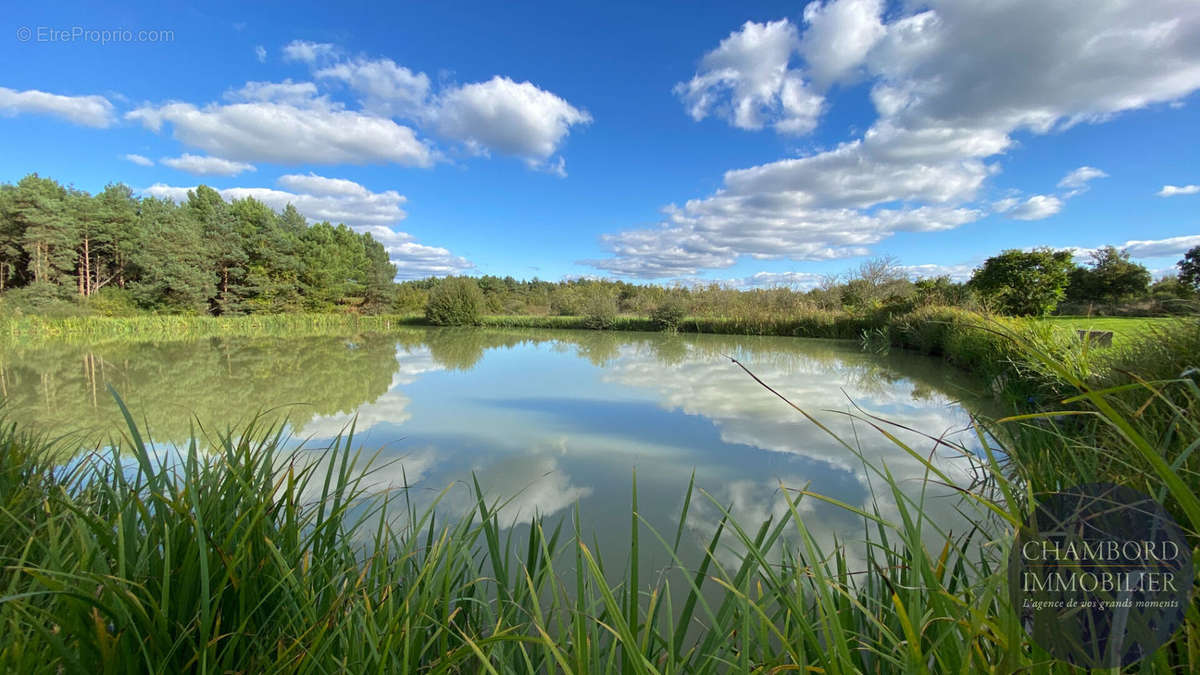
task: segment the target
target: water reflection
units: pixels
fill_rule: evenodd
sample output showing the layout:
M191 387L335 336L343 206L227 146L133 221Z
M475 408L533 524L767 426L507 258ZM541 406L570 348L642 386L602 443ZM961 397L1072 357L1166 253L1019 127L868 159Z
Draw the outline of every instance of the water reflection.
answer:
M886 467L900 484L919 491L926 467L867 426L835 411L851 410L851 402L895 422L937 436L967 427L970 410L984 405L971 381L931 359L907 354L867 355L848 343L791 339L557 331L431 329L335 338L268 339L220 338L189 342L46 346L12 349L0 355L0 385L8 415L59 434L70 429L96 437L122 428L118 409L106 391L108 384L121 394L158 443L181 443L189 436L193 418L222 427L269 407L287 415L293 435L319 446L356 419L356 436L387 463L370 478L376 490L412 486L410 497L420 509L449 487L438 507L453 516L471 511L475 502L468 486L474 473L490 498L506 500L499 514L505 526L520 526L534 516L564 514L577 501L603 551L622 550L627 545L630 475L638 471L640 514L661 532L674 532L688 478L694 470L698 485L749 523L787 510L780 489L809 487L852 505L896 518L898 507L863 462ZM846 511L806 498L799 505L820 543L862 538L862 523ZM932 440L894 429L916 452L930 456L955 484L972 479L971 461L937 450ZM732 355L798 405L816 415L857 451L852 453L729 363ZM689 518L694 557L720 517L715 506L699 499ZM951 487L932 489L925 508L930 519L949 528L957 517ZM720 553L727 564L741 552L735 546Z

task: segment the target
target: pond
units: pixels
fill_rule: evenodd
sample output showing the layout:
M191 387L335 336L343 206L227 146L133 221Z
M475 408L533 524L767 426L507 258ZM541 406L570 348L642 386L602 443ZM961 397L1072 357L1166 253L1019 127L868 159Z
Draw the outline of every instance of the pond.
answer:
M857 508L893 514L896 502L864 462L887 467L902 488L924 495L925 514L947 527L957 517L952 488L923 486L923 464L866 424L841 413L868 413L935 437L946 435L973 448L970 414L989 411L982 384L936 359L909 353L867 354L854 342L760 337L533 330L415 329L383 335L301 338L216 338L193 341L80 345L49 343L0 352L0 389L7 417L60 435L71 431L90 447L125 427L107 386L118 391L157 445L183 444L197 424L217 431L247 420L257 411L288 419L291 434L309 447L321 447L356 419L355 441L387 463L374 480L389 487L411 486L410 498L421 507L449 487L438 509L454 516L472 509L471 477L476 475L489 499L504 499L501 522L519 533L536 513L552 518L570 514L577 502L587 536L609 556L628 551L632 478L636 470L640 515L669 541L674 538L689 478L712 499L698 494L689 513L681 556L695 562L720 516L716 503L728 506L748 530L788 509L779 488L808 488ZM863 521L848 511L807 498L799 510L820 543L863 539ZM935 442L896 427L891 429L961 485L973 480L971 460L935 447ZM732 356L858 451L859 456L764 388L729 360ZM663 553L646 559L651 572L670 561ZM739 553L735 544L717 556L731 562Z

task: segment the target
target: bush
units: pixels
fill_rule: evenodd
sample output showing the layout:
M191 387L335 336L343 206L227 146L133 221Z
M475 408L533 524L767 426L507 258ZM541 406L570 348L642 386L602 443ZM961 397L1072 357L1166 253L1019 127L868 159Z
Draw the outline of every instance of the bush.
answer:
M85 312L72 298L71 290L46 282L35 282L23 287L6 291L1 295L4 313L17 316L26 314L37 315L49 318L64 318L82 316Z
M659 329L668 330L677 329L679 324L686 315L686 308L681 298L673 295L666 298L651 311L649 317Z
M445 278L431 290L425 309L425 317L431 324L444 326L478 325L484 301L483 293L472 279L464 277Z
M582 306L582 312L584 319L584 324L589 328L600 330L612 327L616 320L618 312L618 305L615 293L599 285L595 285L585 290Z
M137 315L141 313L131 291L115 287L104 287L85 299L84 305L91 315L110 317L128 317Z
M404 314L410 314L425 310L429 300L429 291L411 284L399 284L392 300L392 308L395 313Z

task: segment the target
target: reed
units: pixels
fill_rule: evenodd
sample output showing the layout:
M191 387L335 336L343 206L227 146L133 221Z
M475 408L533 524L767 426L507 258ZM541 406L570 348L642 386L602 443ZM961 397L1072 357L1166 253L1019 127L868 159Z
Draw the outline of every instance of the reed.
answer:
M132 317L91 317L47 318L29 315L0 319L0 345L43 340L86 342L99 342L115 340L163 341L212 337L263 337L339 335L367 332L385 332L401 327L426 324L422 317L410 315L298 314L263 314L228 317L170 315L147 315Z

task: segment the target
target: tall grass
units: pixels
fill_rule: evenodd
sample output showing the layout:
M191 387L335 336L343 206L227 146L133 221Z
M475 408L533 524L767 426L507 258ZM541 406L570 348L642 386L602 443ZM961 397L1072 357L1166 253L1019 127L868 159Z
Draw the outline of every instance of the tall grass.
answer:
M151 340L173 340L220 336L265 337L345 334L349 332L380 332L403 326L424 325L423 317L404 315L305 314L263 314L228 317L165 315L147 315L132 317L87 317L47 318L31 315L0 318L0 344L47 339L93 342L124 339Z
M589 542L578 512L563 520L535 519L522 550L478 485L474 513L445 523L435 505L417 512L402 489L381 490L372 482L375 461L354 451L353 428L324 449L285 451L280 427L260 422L221 433L199 431L177 454L150 447L129 415L127 438L63 468L45 460L46 441L9 426L0 429L0 672L560 672L577 673L872 672L1075 672L1030 643L1008 598L1004 564L1014 531L1034 492L1103 479L1129 485L1163 498L1195 544L1200 527L1195 451L1200 444L1200 390L1187 370L1140 379L1129 369L1126 383L1091 381L1033 335L994 326L987 333L1073 391L1049 409L977 426L981 453L930 437L942 450L974 459L987 479L981 484L959 487L968 528L953 533L925 516L926 487L956 484L925 451L903 441L895 426L862 411L855 423L890 440L898 457L914 457L925 466L924 486L900 485L885 463L868 464L853 441L841 441L848 457L859 457L876 497L866 509L846 504L801 486L782 486L783 516L749 523L694 484L689 485L675 532L656 531L639 513L636 479L631 489L628 551L602 551ZM849 555L850 541L822 547L804 519L804 500L825 501L858 514L865 526L865 556ZM1193 603L1183 631L1139 667L1145 672L1194 672L1200 663L1200 618ZM690 515L702 502L722 514L697 565L687 566L677 553ZM661 548L675 563L671 572L651 579L638 576L647 547ZM810 423L825 427L816 412L795 408ZM1190 344L1181 329L1172 346Z

